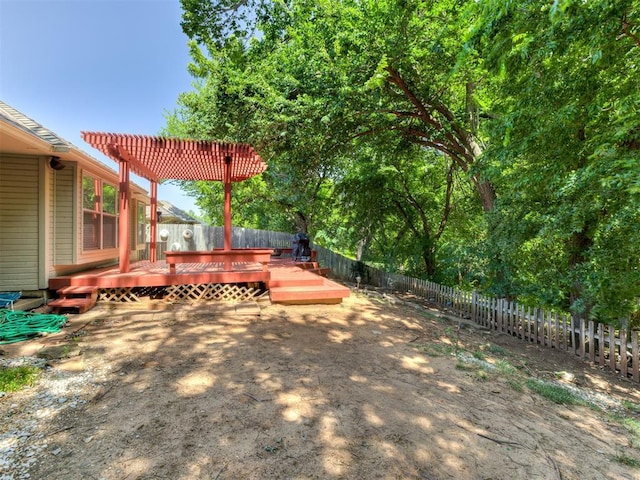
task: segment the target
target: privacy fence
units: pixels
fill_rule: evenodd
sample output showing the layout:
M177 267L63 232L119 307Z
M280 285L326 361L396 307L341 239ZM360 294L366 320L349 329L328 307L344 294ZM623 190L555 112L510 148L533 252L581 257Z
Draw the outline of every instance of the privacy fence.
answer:
M479 325L541 346L565 351L596 364L602 365L640 384L640 368L639 331L614 328L610 325L589 321L564 313L537 308L524 307L515 302L441 285L428 281L390 273L368 266L316 245L311 245L317 252L318 262L325 267L329 267L334 277L355 283L357 276L363 286L368 285L387 289L394 292L411 294L424 300L453 315L470 320ZM223 247L223 228L200 225L162 225L158 228L161 241L160 252L178 247L184 250L205 250ZM291 248L292 234L240 228L233 228L233 238L232 243L234 248Z

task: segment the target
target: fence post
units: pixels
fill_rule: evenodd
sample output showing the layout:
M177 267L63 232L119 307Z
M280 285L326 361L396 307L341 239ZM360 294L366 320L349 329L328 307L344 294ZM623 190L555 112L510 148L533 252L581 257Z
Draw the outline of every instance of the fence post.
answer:
M632 374L634 382L640 382L639 354L638 336L639 332L631 330L632 340Z
M478 300L477 295L477 291L473 289L471 303L472 303L471 308L471 319L474 323L478 323L477 320L477 302Z
M608 327L609 339L609 358L610 368L615 374L616 370L616 357L615 336L614 327L610 324Z
M621 369L621 373L626 379L628 370L627 357L627 332L625 328L621 328L620 333L620 355Z
M595 325L593 320L589 320L588 324L589 358L590 362L595 363Z

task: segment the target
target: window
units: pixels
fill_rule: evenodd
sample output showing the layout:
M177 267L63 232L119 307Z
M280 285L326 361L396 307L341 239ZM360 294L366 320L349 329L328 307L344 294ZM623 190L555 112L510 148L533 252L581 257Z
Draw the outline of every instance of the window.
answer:
M117 247L117 227L118 223L117 210L117 191L115 186L104 183L99 179L84 174L82 181L83 215L83 250L97 250Z
M116 204L117 198L115 185L103 184L103 201L102 205L103 219L103 248L115 248L117 245L117 214Z
M141 244L146 243L146 205L141 202L137 202L137 244Z

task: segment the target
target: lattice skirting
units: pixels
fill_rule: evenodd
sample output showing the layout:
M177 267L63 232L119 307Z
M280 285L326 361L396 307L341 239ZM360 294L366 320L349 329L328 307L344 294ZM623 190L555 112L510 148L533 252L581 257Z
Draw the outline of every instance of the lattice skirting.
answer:
M135 303L145 302L151 299L161 299L168 303L189 303L195 301L244 301L258 299L267 294L260 284L201 284L177 285L162 287L134 287L101 289L97 299L102 302Z
M166 292L164 299L165 302L174 303L180 303L196 301L245 301L255 299L264 294L264 290L257 286L234 284L191 284L189 285L180 285L168 286Z
M128 288L112 288L99 290L98 297L98 301L105 302L134 303L141 302L146 295L141 295L140 289L130 287Z

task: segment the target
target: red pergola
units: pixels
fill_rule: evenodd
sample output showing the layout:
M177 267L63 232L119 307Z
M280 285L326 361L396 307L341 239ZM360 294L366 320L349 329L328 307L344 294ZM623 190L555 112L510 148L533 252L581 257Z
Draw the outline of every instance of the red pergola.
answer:
M250 145L179 139L139 135L90 132L80 132L85 141L111 158L119 164L120 194L119 238L120 273L129 271L129 202L129 177L131 172L149 180L151 185L150 261L157 261L156 239L157 219L157 183L166 179L222 181L224 185L224 251L231 250L231 183L248 179L265 171L267 165L253 149Z

